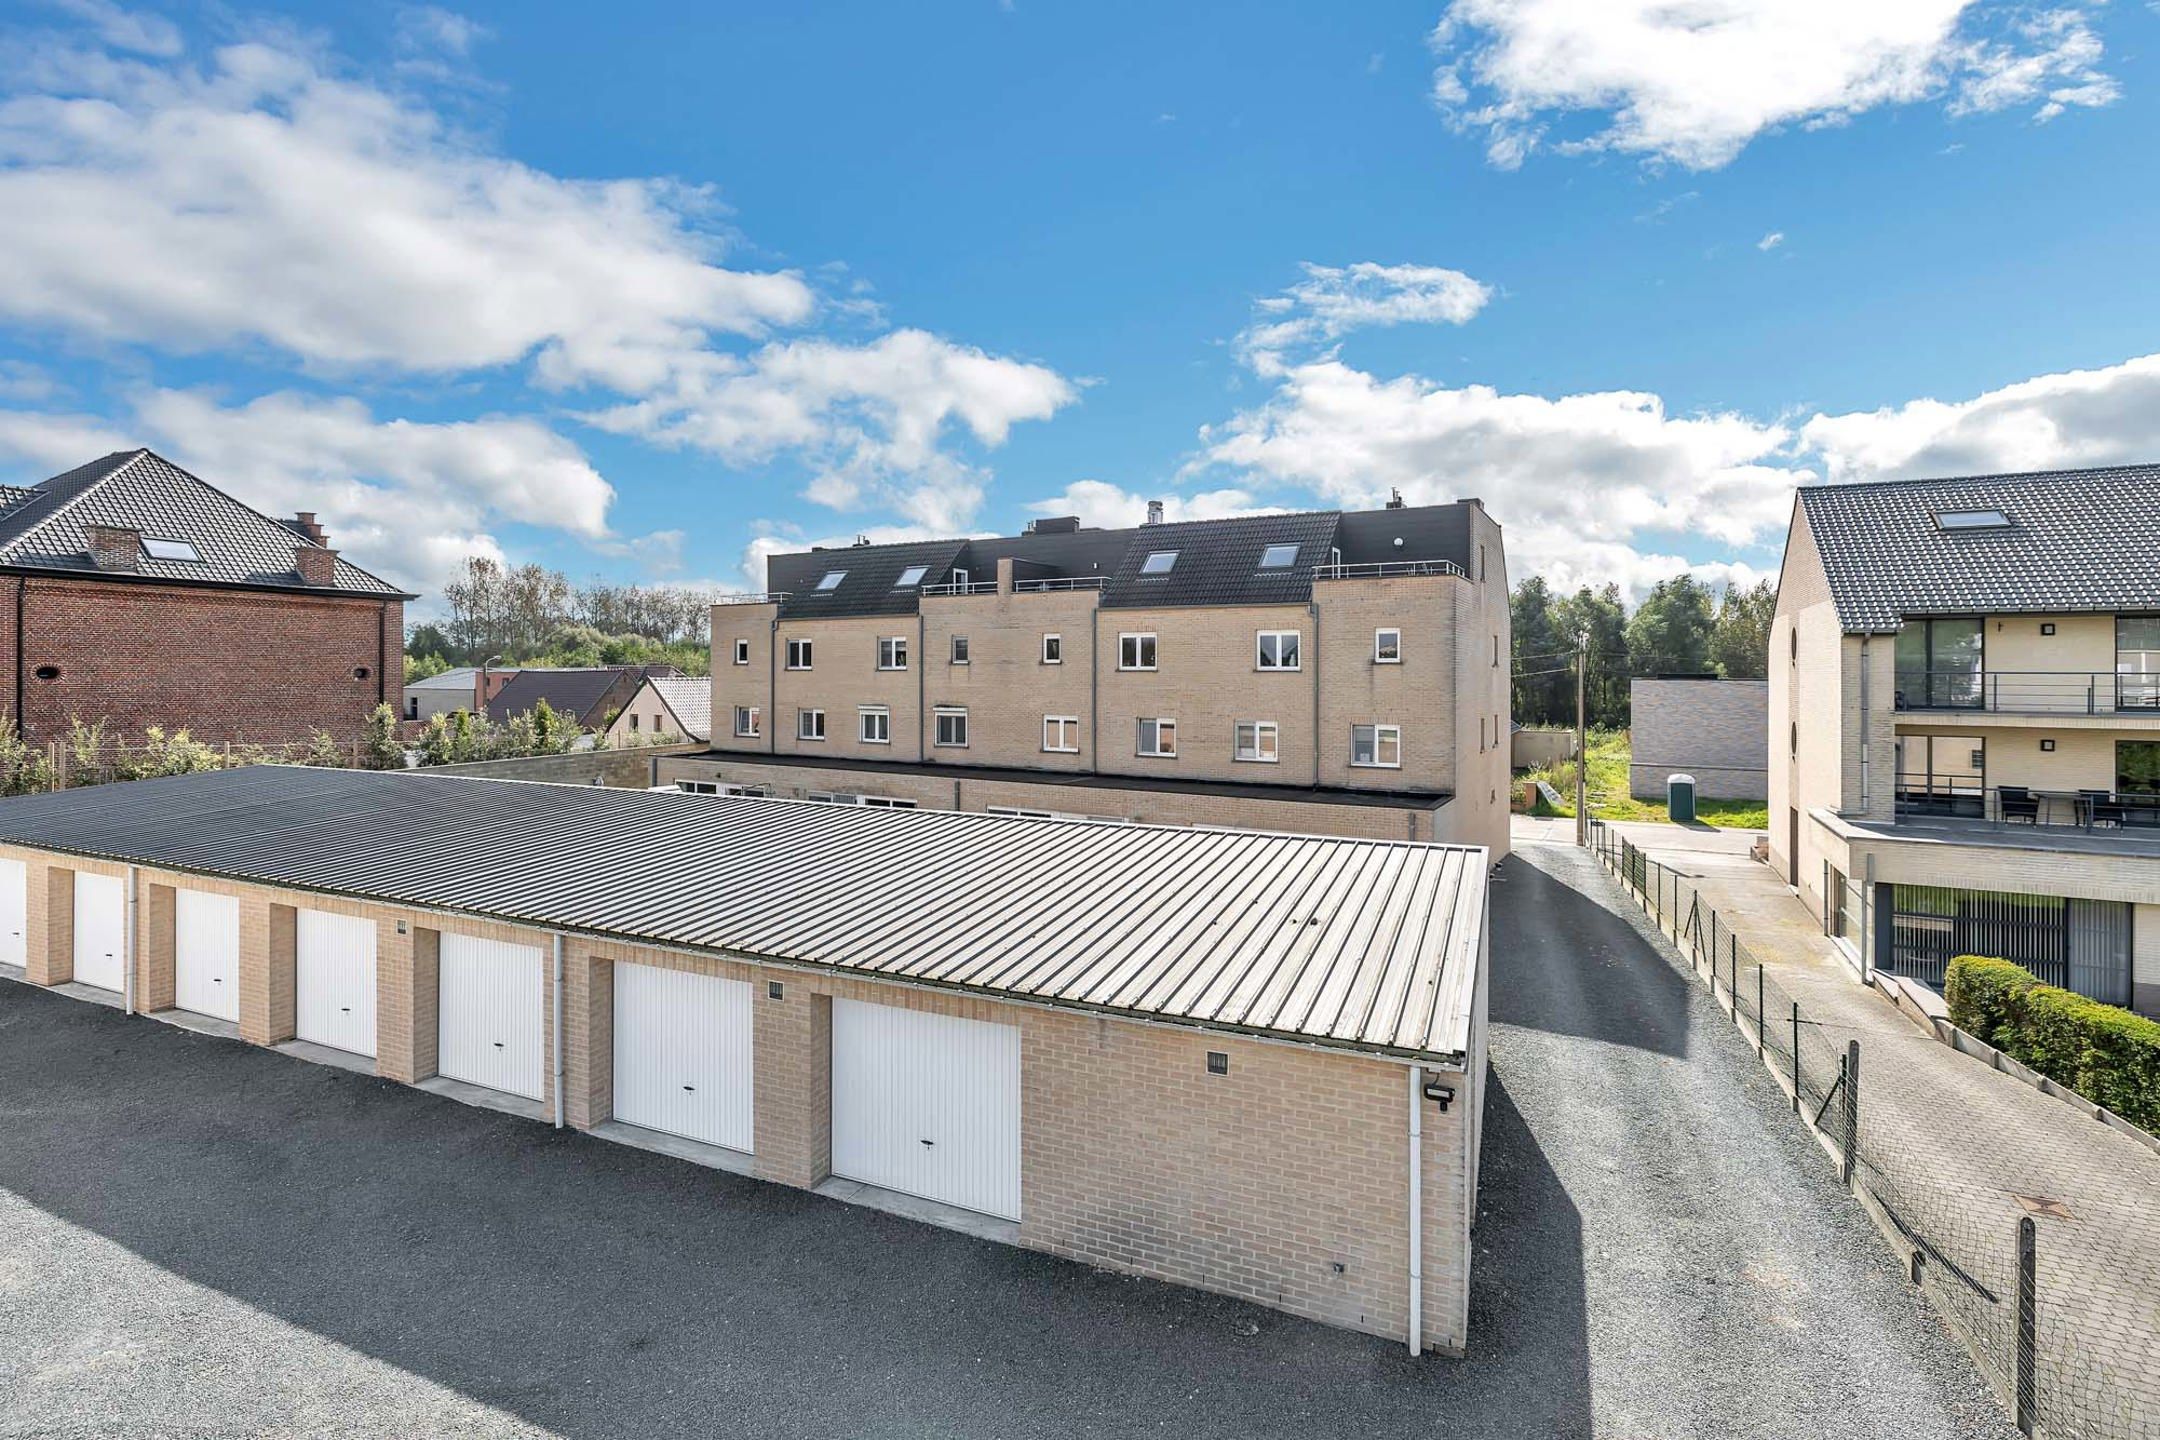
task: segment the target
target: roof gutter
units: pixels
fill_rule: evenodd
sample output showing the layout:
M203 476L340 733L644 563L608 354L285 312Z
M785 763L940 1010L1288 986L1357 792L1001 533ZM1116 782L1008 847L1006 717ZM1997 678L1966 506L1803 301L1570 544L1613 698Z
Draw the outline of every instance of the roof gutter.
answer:
M137 572L105 571L55 566L31 566L14 563L0 563L0 574L23 575L97 582L156 585L234 591L259 592L367 601L409 601L421 598L418 594L391 590L361 590L281 584L269 581L230 581L206 578L178 577Z

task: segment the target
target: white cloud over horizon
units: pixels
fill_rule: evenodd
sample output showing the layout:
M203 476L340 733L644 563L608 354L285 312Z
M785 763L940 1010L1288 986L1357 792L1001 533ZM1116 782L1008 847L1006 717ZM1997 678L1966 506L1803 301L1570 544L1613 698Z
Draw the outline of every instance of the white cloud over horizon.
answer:
M1261 298L1254 306L1259 318L1236 338L1235 347L1241 359L1261 374L1281 374L1284 353L1334 341L1358 330L1413 324L1467 324L1494 298L1494 288L1460 271L1437 266L1364 261L1340 267L1302 262L1304 278L1279 294Z
M1983 0L1700 0L1679 4L1655 0L1451 0L1428 40L1436 57L1431 100L1456 130L1483 134L1490 163L1512 169L1541 149L1563 154L1616 152L1701 170L1720 168L1758 137L1784 128L1835 125L1877 108L1939 101L1953 117L2033 105L2033 119L2044 123L2073 106L2098 107L2118 99L2119 86L2099 68L2104 53L2087 0L2068 0L2047 10Z

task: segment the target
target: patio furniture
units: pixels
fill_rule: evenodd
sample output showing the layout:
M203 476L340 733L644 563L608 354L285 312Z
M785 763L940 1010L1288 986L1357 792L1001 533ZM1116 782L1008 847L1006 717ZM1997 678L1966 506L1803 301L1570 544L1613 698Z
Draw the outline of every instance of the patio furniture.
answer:
M2038 825L2040 816L2040 802L2026 786L1998 786L2000 819L2005 823Z

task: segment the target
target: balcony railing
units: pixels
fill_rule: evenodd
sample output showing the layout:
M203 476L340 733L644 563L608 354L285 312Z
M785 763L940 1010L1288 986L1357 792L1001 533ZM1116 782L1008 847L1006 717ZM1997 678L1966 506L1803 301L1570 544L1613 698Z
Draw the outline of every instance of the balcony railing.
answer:
M2111 672L1930 671L1901 669L1897 672L1895 704L1898 710L1950 710L2061 714L2160 713L2160 676Z
M1312 569L1315 580L1328 580L1422 576L1450 576L1463 577L1466 573L1461 566L1447 560L1407 560L1349 564L1335 563L1317 565Z
M712 597L710 603L717 605L747 605L784 603L789 597L789 592L748 592L717 595Z
M1013 587L1015 593L1030 593L1099 590L1104 587L1107 577L1099 575L1056 577L1015 581Z
M2121 792L2100 789L2044 790L2021 786L1982 786L1975 777L1935 776L1931 783L1901 778L1896 799L1899 817L1966 819L2002 825L2160 836L2160 793Z
M960 596L994 594L998 591L997 582L992 581L952 582L920 586L918 594L925 596Z

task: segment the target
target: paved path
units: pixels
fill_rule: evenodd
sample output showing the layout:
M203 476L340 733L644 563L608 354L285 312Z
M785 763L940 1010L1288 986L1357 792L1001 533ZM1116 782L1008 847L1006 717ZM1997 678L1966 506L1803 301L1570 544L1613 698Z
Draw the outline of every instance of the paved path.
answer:
M2059 1202L2069 1217L2039 1216L2042 1414L2073 1406L2083 1433L2094 1436L2160 1435L2160 1155L2081 1115L2069 1105L1939 1044L1867 987L1805 906L1770 869L1743 856L1665 845L1650 827L1630 827L1628 838L1683 874L1765 967L1772 982L1796 1000L1835 1050L1854 1037L1862 1042L1862 1153L1880 1173L1862 1177L1910 1225L1994 1293L2011 1294L2017 1221L2029 1211L2017 1196ZM1984 1335L1983 1358L2010 1354L2010 1306L1992 1304L1952 1281L1944 1283L1944 1299Z

